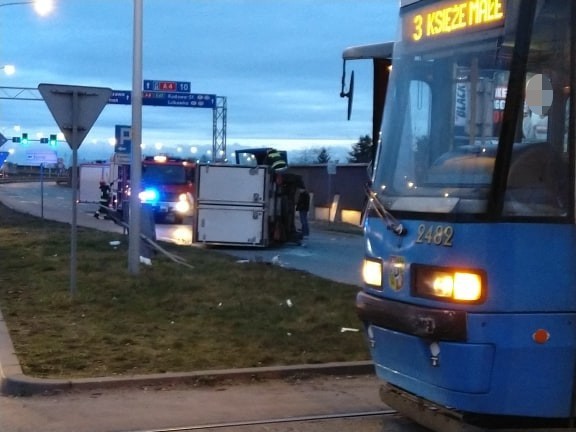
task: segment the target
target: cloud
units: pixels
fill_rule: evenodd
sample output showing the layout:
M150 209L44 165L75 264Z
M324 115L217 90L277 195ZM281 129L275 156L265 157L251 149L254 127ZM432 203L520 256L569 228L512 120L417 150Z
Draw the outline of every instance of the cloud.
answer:
M229 142L237 139L277 139L352 140L371 131L371 62L359 62L352 66L356 74L356 91L352 121L346 121L346 101L339 97L342 67L341 53L348 46L391 40L395 32L396 2L377 0L146 0L144 4L144 48L143 75L144 79L190 81L193 93L209 93L225 97L227 102L227 137ZM41 82L110 87L117 90L130 90L132 85L132 0L64 0L58 2L54 16L39 19L26 7L6 8L1 12L10 13L0 29L0 39L4 40L0 55L9 63L16 63L17 75L0 78L1 86L35 87ZM195 140L211 142L213 121L211 110L185 108L143 107L143 139L183 142ZM32 131L52 132L56 126L43 103L1 100L0 105L0 130L7 131L16 123ZM131 111L129 106L107 106L86 140L104 140L114 135L114 125L131 123Z

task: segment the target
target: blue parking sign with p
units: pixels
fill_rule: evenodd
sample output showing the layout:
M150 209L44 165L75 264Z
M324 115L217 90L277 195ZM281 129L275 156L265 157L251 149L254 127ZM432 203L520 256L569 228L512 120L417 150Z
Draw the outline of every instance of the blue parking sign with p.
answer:
M131 126L121 125L115 125L115 153L130 154L131 152L132 141Z

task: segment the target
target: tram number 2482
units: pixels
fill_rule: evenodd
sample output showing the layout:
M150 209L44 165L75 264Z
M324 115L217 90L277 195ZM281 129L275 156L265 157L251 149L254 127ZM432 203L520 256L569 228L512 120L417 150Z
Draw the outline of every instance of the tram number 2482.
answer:
M418 227L417 238L416 243L448 247L453 247L454 228L449 225L432 225L420 224Z

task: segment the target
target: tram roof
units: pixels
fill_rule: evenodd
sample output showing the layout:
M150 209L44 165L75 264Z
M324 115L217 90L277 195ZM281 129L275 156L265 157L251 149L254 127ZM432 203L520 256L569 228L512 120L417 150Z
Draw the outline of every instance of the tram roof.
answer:
M381 43L357 46L346 48L343 52L342 56L344 60L374 59L388 59L392 57L394 42L384 42L386 43Z

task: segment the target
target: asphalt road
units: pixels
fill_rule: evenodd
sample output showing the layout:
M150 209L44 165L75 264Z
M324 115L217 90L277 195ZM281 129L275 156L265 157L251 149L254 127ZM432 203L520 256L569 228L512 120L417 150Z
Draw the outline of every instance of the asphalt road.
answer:
M320 420L288 422L274 422L283 419L345 414L378 412L389 410L378 398L378 381L372 376L356 376L352 377L323 377L299 380L271 380L248 383L223 383L212 386L148 387L125 389L121 388L90 392L74 392L40 395L27 398L12 398L0 397L0 431L5 432L104 432L207 431L214 430L230 432L426 432L426 430L403 418L380 415L357 420Z
M242 259L269 262L286 267L307 271L321 277L361 287L361 264L363 256L363 242L361 236L325 230L314 230L313 223L310 236L305 245L300 246L292 243L270 248L262 248L209 246ZM13 183L0 184L0 202L15 210L58 221L70 223L72 216L72 192L70 188L57 185L53 182ZM92 217L98 205L94 203L77 203L78 225L113 232L122 232L123 228L108 220L99 220ZM156 239L185 245L191 244L192 234L191 223L180 225L156 225ZM207 247L195 243L194 247Z

